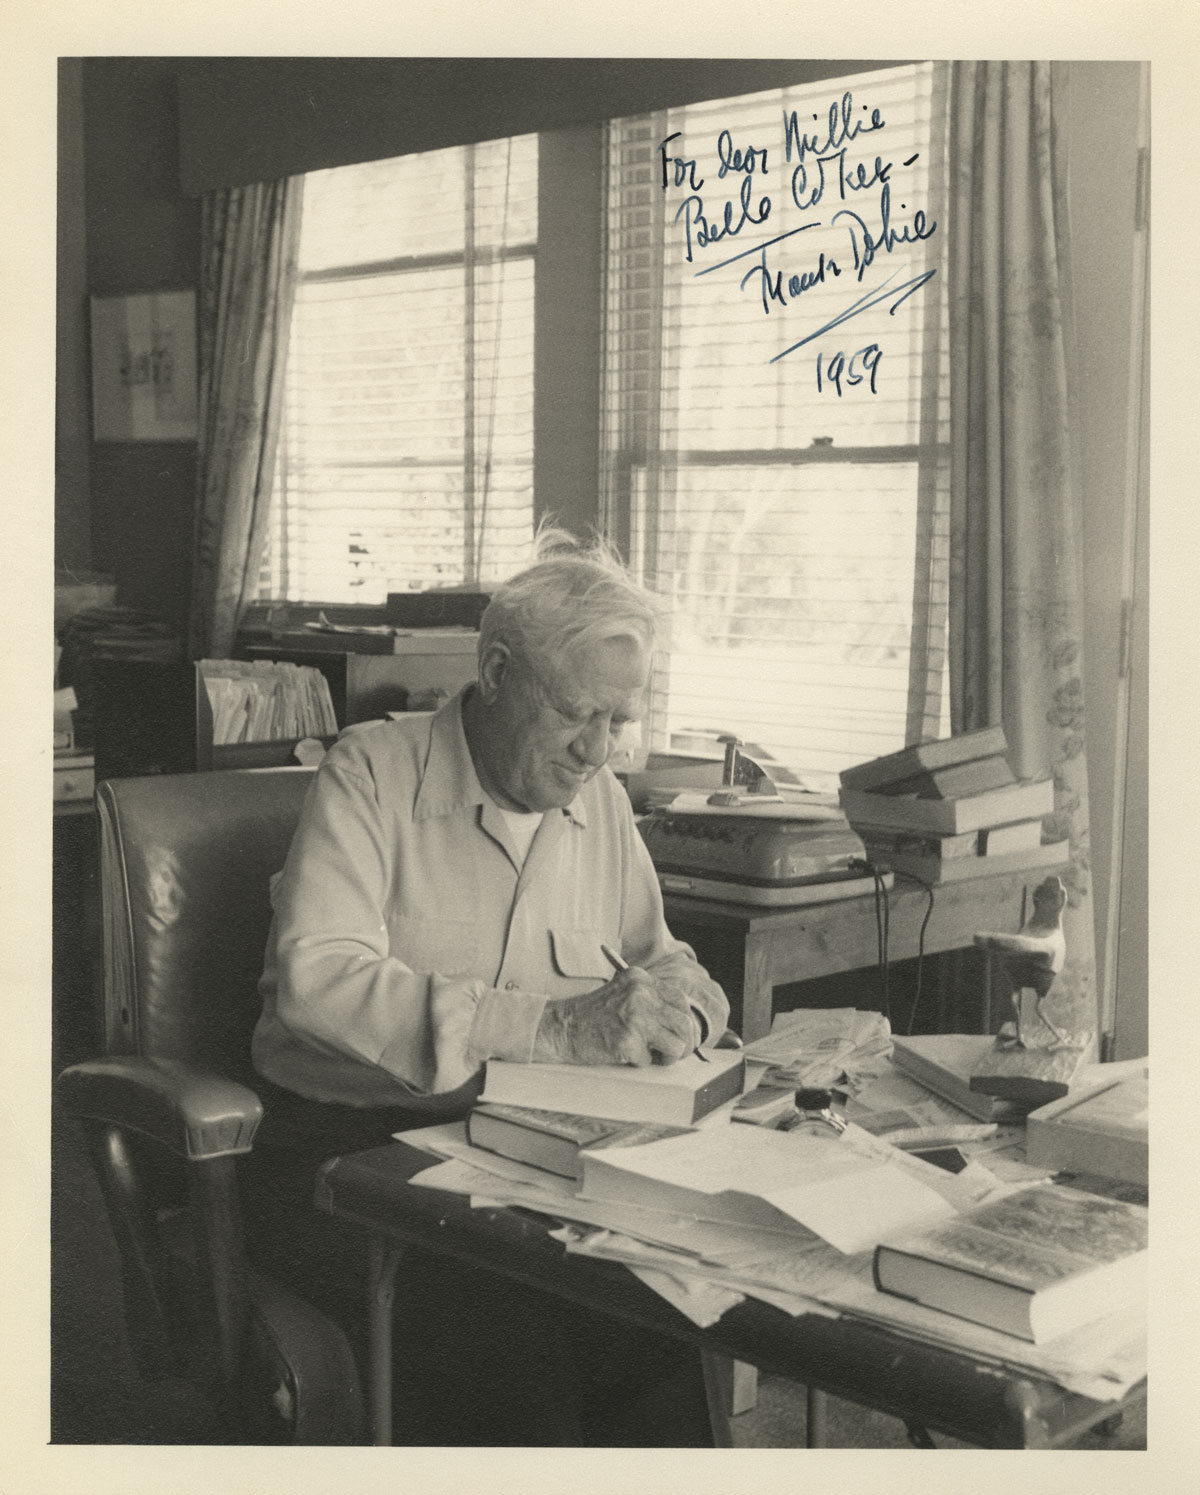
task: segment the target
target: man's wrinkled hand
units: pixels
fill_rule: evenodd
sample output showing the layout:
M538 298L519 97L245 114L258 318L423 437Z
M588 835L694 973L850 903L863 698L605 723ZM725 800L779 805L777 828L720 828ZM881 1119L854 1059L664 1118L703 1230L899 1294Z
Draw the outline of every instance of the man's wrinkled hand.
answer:
M605 985L577 997L548 1000L534 1042L533 1060L588 1064L626 1064L639 1066L674 1062L693 1050L699 1038L699 1028L683 994L659 987L646 971L635 966L617 972Z

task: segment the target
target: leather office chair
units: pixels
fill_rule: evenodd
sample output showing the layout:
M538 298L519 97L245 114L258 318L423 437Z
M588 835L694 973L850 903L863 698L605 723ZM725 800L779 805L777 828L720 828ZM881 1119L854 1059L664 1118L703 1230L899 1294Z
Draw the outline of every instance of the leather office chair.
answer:
M121 1256L127 1325L135 1360L145 1381L181 1374L215 1399L232 1442L351 1443L362 1437L363 1411L356 1366L346 1338L336 1324L245 1259L236 1164L250 1149L263 1112L250 1060L250 1039L258 1011L256 988L269 927L269 878L282 866L312 773L288 768L108 780L98 787L104 964L105 1055L65 1070L57 1081L58 1102L84 1126Z

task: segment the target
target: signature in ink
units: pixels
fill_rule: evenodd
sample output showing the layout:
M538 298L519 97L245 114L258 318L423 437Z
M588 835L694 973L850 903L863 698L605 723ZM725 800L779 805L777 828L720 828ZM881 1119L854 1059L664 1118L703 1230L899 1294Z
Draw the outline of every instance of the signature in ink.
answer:
M760 262L747 271L741 280L739 288L744 291L748 281L757 276L764 314L769 315L772 301L783 308L801 295L819 285L825 284L827 276L836 278L842 273L836 261L821 251L816 266L812 269L789 275L785 284L782 270L772 270L768 263L765 244L760 251Z
M840 325L884 302L891 300L889 314L894 316L900 305L936 275L936 268L931 268L894 287L889 288L896 271L879 287L867 293L814 331L774 356L769 362L776 363Z
M911 224L899 229L893 228L891 222L891 186L885 182L880 193L880 225L877 231L872 229L860 215L850 209L840 209L830 218L831 225L845 220L851 243L858 281L872 264L878 252L891 253L897 244L910 243L929 239L937 229L937 221L928 222L923 208L914 212Z

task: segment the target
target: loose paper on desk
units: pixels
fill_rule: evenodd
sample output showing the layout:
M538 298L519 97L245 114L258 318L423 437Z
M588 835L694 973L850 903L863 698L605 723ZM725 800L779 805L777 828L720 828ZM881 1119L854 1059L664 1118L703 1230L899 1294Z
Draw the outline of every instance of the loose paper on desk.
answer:
M843 1252L862 1251L905 1222L930 1221L954 1214L954 1206L913 1171L910 1160L894 1163L859 1146L855 1138L815 1136L802 1131L781 1132L754 1126L733 1126L689 1134L633 1148L613 1148L584 1156L583 1198L619 1199L648 1206L692 1212L703 1218L806 1227Z
M593 1201L575 1196L573 1183L524 1164L483 1153L466 1142L461 1122L400 1135L414 1144L420 1136L432 1154L446 1160L414 1176L412 1184L471 1196L472 1205L514 1205L600 1229L613 1240L624 1242L633 1262L686 1262L701 1275L716 1273L723 1283L757 1295L788 1299L788 1311L799 1312L804 1306L800 1299L818 1300L842 1280L848 1259L808 1230L780 1231L736 1223L706 1220L677 1212L648 1209L612 1200ZM670 1257L656 1257L641 1246L668 1249ZM956 1181L945 1174L948 1188L956 1188ZM869 1277L869 1260L863 1267Z
M878 1078L887 1067L892 1047L889 1023L881 1013L850 1008L831 1009L801 1009L775 1015L771 1033L745 1046L744 1055L750 1063L769 1065L760 1082L772 1086L831 1088L841 1084L854 1095Z

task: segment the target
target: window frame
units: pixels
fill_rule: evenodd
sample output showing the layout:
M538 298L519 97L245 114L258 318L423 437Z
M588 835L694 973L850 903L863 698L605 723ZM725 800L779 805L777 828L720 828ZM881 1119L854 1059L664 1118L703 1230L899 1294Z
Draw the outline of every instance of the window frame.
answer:
M631 560L638 562L635 499L617 503L604 471L606 403L602 387L606 194L603 187L609 120L538 133L538 243L534 252L535 276L533 491L534 522L550 517L582 534L595 529L608 535ZM756 448L680 452L678 460L697 466L751 465L775 468L805 465L916 462L920 470L949 459L946 444L921 442L896 447ZM915 577L909 675L908 741L936 734L938 720L931 719L924 684L932 667L944 670L944 661L932 658L939 645L922 626L918 609L932 592L946 589L945 567ZM242 626L248 631L315 619L319 611L335 623L384 622L386 607L377 603L252 602ZM386 273L422 263L415 257L360 267L335 267L307 273L311 278L336 279L351 269ZM930 494L923 494L918 507L918 555L929 557L928 532L938 520ZM850 73L817 81L833 89ZM423 262L463 259L452 255L421 257Z
M537 239L496 247L477 247L474 231L476 143L464 145L464 243L462 249L329 266L297 272L297 290L306 285L347 283L448 269L462 269L464 289L464 436L462 469L464 550L462 585L478 585L479 538L474 521L476 513L475 389L476 383L474 293L478 266L527 261L533 266L536 298L537 270ZM314 598L259 597L248 606L240 631L255 631L281 617L313 622L320 612L336 622L379 622L386 612L386 604ZM446 468L444 459L405 458L402 462L340 460L338 467L345 470ZM275 468L277 475L288 470L288 422L281 421ZM289 528L272 508L272 525L278 524L280 541L286 551ZM274 567L265 547L259 574L263 576ZM536 401L537 372L535 336L533 392ZM540 184L541 140L538 136L538 179ZM536 419L532 444L536 449ZM534 464L531 460L531 489Z
M658 443L660 421L663 278L652 275L645 296L645 321L658 329L643 351L649 396L634 417L635 435L623 444L613 439L612 401L606 395L603 512L605 531L616 538L638 574L648 581L659 573L654 524L647 522L647 512L657 510L661 469L758 467L777 471L822 465L916 466L918 484L912 605L910 615L904 743L940 736L948 727L948 554L938 554L932 538L938 525L948 525L949 434L938 436L935 387L942 376L939 345L929 341L945 335L946 310L927 312L922 320L921 419L917 442L894 445L662 449ZM931 132L945 139L948 126L949 65L934 63L931 78ZM653 184L642 206L649 210L654 255L662 243L667 195ZM669 665L657 660L650 690L655 703L668 697ZM862 76L856 70L835 78L798 82L794 88L836 89ZM649 138L669 138L668 109L636 118L650 123ZM943 191L947 163L944 151L937 154L929 193L935 201ZM652 739L657 747L673 748L657 710L651 709ZM944 298L946 275L938 276L936 295ZM605 197L609 196L610 161L606 160ZM949 246L938 245L944 266ZM706 98L701 104L722 103Z

